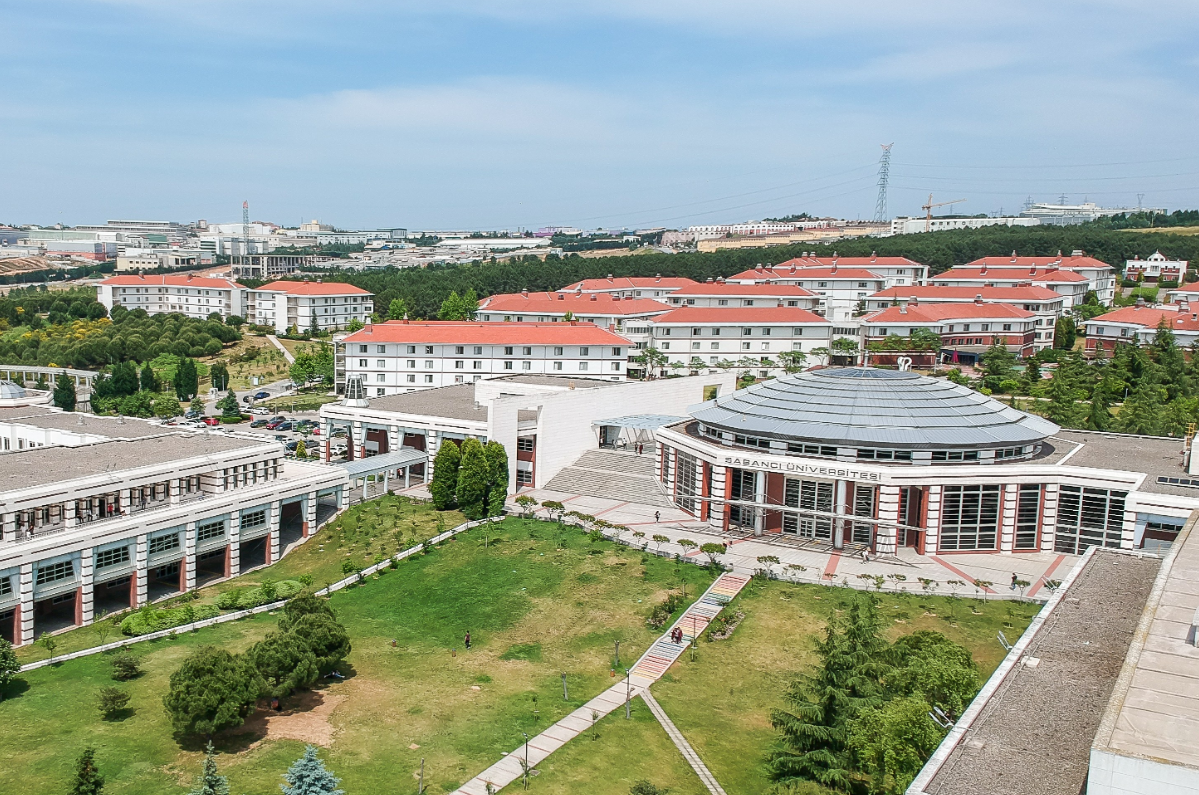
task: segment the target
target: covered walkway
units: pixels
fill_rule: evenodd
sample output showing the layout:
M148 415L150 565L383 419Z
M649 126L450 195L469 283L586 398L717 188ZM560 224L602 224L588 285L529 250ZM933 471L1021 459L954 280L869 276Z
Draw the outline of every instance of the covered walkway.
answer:
M680 422L688 418L671 415L642 414L593 421L592 426L598 429L599 444L601 448L620 449L635 448L639 444L645 445L653 442L655 429Z
M392 488L391 478L395 478L400 485L395 487L406 489L414 485L425 482L429 458L426 452L411 448L401 448L399 450L336 464L346 472L350 481L350 504L361 502L387 492ZM414 483L414 466L419 470Z

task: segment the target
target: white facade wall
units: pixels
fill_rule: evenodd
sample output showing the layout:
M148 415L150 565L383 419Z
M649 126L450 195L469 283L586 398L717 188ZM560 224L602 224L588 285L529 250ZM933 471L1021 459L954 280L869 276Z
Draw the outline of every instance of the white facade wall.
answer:
M224 318L234 315L242 316L244 290L235 286L219 287L202 285L192 286L184 284L156 284L149 280L146 285L132 285L100 283L97 287L97 300L110 311L116 306L122 306L129 310L143 309L149 314L176 313L205 320L212 312L217 312Z
M372 343L344 342L346 375L350 378L361 376L369 397L396 394L510 375L574 376L617 381L625 380L629 345L521 345L426 343Z
M693 357L699 357L706 367L713 368L722 360L738 361L746 356L758 360L769 358L775 364L755 368L755 372L763 377L780 373L778 353L798 351L808 354L807 366L822 364L810 353L814 348L828 347L832 340L832 324L758 323L707 322L686 324L652 324L652 345L668 358L664 374L672 372L671 365L678 363L689 369Z
M365 324L369 321L374 310L372 295L357 293L326 295L295 295L277 291L247 290L248 321L257 325L273 326L277 333L285 333L294 325L299 332L312 328L314 319L321 330L335 330L345 328L353 319Z

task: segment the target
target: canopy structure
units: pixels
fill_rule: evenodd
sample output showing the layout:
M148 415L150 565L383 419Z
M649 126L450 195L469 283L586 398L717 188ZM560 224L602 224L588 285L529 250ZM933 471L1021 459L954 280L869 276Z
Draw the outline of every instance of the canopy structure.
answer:
M403 478L403 487L407 488L412 485L412 468L420 465L420 482L424 482L428 455L425 451L405 447L397 451L385 453L336 464L345 470L350 480L352 494L356 494L361 487L360 499L365 499L388 490L391 477Z
M684 421L686 417L670 415L640 414L593 421L593 426L598 428L600 446L608 448L622 448L652 441L654 437L653 432L658 428Z

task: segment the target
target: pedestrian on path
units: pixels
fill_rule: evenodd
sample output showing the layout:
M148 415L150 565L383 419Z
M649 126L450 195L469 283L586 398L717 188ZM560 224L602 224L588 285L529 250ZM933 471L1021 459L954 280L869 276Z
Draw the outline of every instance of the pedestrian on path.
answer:
M660 511L655 511L654 518L655 516L655 523L660 523Z
M1010 589L1014 591L1017 587L1018 577L1017 573L1012 572L1011 583Z
M469 630L465 633L464 642L465 649L469 650L471 646L471 636Z

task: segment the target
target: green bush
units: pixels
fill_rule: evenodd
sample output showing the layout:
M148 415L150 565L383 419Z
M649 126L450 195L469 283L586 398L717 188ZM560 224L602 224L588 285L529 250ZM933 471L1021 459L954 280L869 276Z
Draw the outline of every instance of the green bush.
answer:
M214 617L219 614L219 610L211 605L187 605L183 607L154 609L146 607L126 617L121 623L120 628L122 633L129 636L138 636Z
M221 594L217 600L217 607L224 610L247 609L292 597L305 586L298 580L285 580L278 582L264 583L258 587L249 589L241 588L235 588Z

